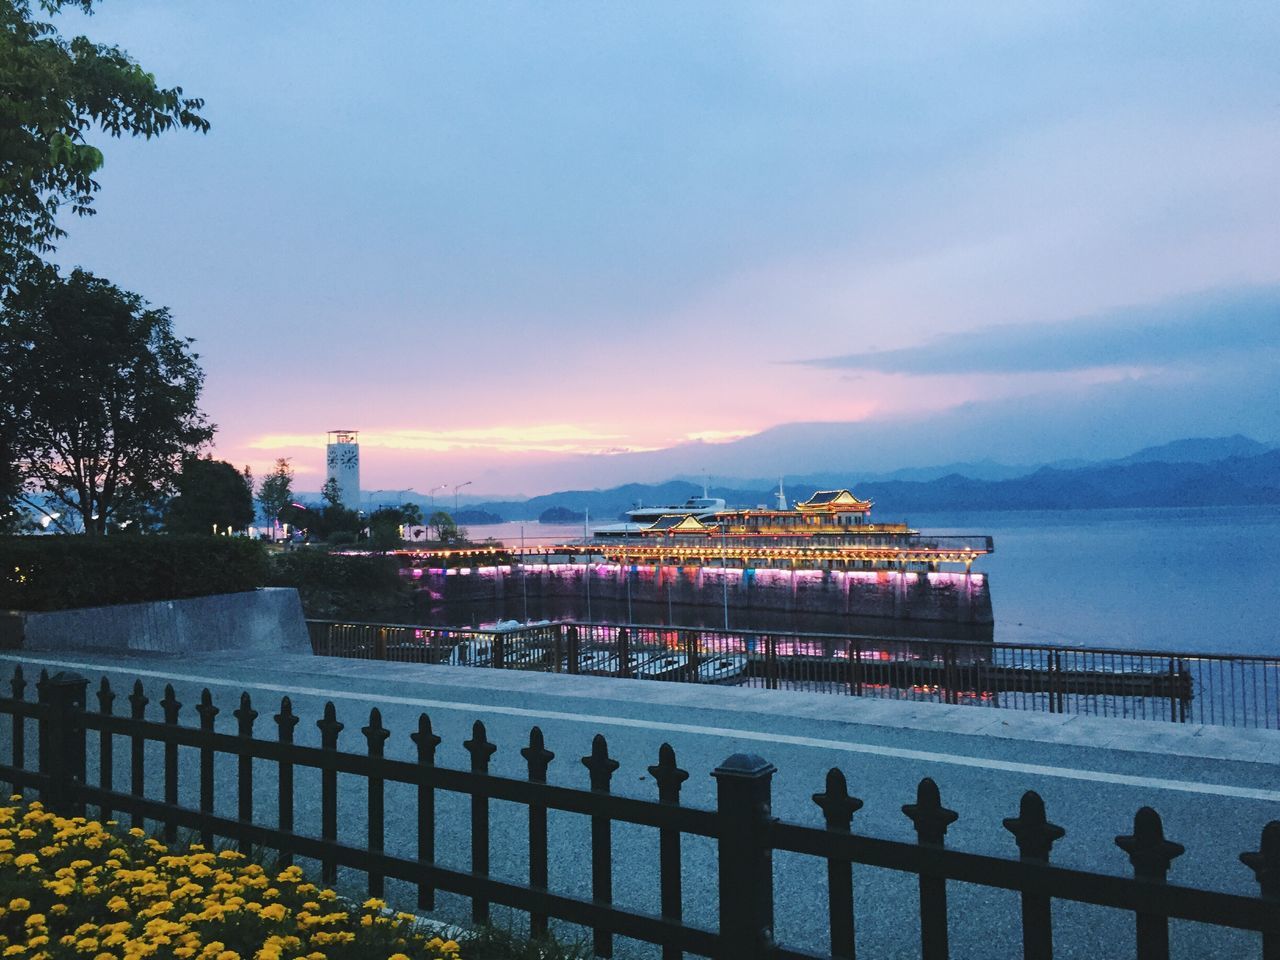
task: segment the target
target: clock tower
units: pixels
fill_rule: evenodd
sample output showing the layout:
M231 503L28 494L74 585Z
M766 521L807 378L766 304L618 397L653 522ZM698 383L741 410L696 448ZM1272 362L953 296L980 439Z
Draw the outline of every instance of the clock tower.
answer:
M359 458L358 431L347 429L329 431L327 435L327 467L326 478L336 480L342 505L351 510L358 510L360 505Z

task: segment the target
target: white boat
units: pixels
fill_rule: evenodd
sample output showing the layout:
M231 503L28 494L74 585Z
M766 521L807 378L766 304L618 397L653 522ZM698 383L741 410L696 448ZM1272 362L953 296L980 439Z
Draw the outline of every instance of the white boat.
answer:
M711 657L699 663L697 670L699 683L727 683L738 679L744 675L748 666L748 656L741 654L729 654Z
M702 520L726 509L726 500L710 497L705 495L691 497L682 505L671 505L646 507L642 506L626 511L629 523L641 525L651 525L666 516L692 516L697 519Z

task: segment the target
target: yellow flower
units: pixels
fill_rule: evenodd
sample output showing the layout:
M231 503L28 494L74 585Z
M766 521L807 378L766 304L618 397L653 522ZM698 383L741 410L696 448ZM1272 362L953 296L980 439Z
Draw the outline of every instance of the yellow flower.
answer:
M363 902L362 909L369 910L381 910L386 909L387 905L384 900L376 898L371 898Z
M15 956L25 953L27 949L25 946L14 944L4 949L2 956L6 957Z
M8 908L14 911L24 911L30 909L30 902L24 898L14 898L9 901Z
M130 836L137 838L141 838L145 836L145 831L138 827L132 827L128 832Z
M218 954L216 960L240 960L240 953L233 951L227 950Z
M46 918L44 914L39 913L35 913L28 916L24 924L29 927L40 926L46 924Z
M75 943L75 947L78 952L87 952L96 951L99 946L99 941L95 938L85 938Z
M272 921L282 921L285 917L287 913L286 909L283 904L277 903L268 904L260 910L259 915L261 918Z
M58 903L51 906L49 912L54 915L61 915L67 912L68 906L63 903Z
M411 960L406 954L402 953L396 953L389 956L386 960Z

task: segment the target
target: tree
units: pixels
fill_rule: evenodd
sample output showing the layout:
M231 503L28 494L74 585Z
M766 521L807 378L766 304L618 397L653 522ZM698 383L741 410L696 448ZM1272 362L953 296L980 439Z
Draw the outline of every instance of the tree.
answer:
M293 498L292 485L294 475L289 458L278 458L272 471L263 478L257 493L257 501L263 512L268 523L273 525L283 509L291 503Z
M427 519L427 526L435 531L435 539L441 542L449 542L457 537L458 529L451 515L444 511L436 511Z
M0 432L9 445L7 469L12 473L20 500L42 512L56 504L58 529L96 534L144 522L173 490L183 461L209 443L215 430L197 406L204 379L191 340L174 335L171 313L86 272L77 269L66 279L47 271L12 290L0 310Z
M254 512L251 478L237 471L232 464L207 457L193 457L185 460L176 483L178 495L170 501L165 511L164 524L167 531L179 533L210 534L228 529L243 529L253 522Z
M329 477L322 486L321 493L322 498L329 507L339 507L343 506L339 484L335 477Z
M199 115L204 101L185 97L181 87L160 88L154 78L117 46L94 43L84 37L64 38L53 24L33 19L31 0L0 0L0 294L11 288L20 274L38 266L64 232L57 224L58 213L65 204L78 216L90 215L99 185L92 177L103 164L103 153L85 138L93 129L117 138L126 134L150 138L178 126L206 132L209 123ZM91 13L96 0L39 0L39 8L52 15L65 6Z

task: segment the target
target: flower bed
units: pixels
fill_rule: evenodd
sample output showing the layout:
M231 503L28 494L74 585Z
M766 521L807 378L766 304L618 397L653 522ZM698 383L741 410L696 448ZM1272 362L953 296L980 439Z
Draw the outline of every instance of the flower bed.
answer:
M233 850L211 851L196 843L176 851L138 829L124 830L113 821L99 822L81 817L65 818L45 810L38 801L24 805L15 797L0 809L0 957L39 960L283 960L460 960L459 944L426 934L413 914L391 913L381 899L352 904L308 881L298 866L269 870Z

